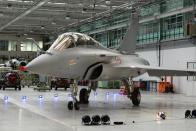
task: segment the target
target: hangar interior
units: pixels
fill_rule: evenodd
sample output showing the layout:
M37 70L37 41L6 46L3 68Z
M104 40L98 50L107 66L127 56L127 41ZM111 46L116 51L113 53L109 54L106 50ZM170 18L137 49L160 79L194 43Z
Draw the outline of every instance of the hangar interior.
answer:
M23 57L29 61L36 57L37 46L34 43L34 40L42 47L46 50L57 37L60 34L64 32L79 32L87 34L99 41L106 47L113 49L118 48L120 42L125 34L131 19L131 15L130 11L133 6L139 6L140 10L139 14L140 18L137 40L137 54L138 54L149 61L151 65L159 66L174 67L179 66L183 68L195 68L194 64L195 60L195 4L195 0L172 0L160 1L162 0L154 1L140 1L138 2L125 0L121 1L111 0L113 1L88 1L88 0L81 2L76 0L74 1L62 1L58 0L54 1L21 1L10 0L6 1L1 1L1 18L0 22L1 26L0 30L1 32L1 44L0 61L2 63L9 59L17 57ZM196 94L194 78L182 78L175 77L173 78L168 78L169 82L173 83L176 92L186 94L191 96ZM100 82L100 86L106 87L110 85L114 85L116 82ZM33 38L33 40L29 40L26 38ZM186 85L189 90L184 88Z
M21 60L28 63L41 54L40 48L46 52L60 34L67 32L77 32L86 34L90 36L107 48L117 50L127 31L133 18L134 11L138 9L139 21L139 28L135 31L137 35L136 54L149 61L150 65L161 67L166 67L192 69L196 69L196 0L0 0L0 65L14 59ZM126 92L121 86L121 81L100 81L96 83L99 88L97 91L91 93L89 98L90 102L89 106L84 105L80 111L74 111L70 112L66 107L67 101L71 99L70 89L66 79L56 78L54 83L53 77L47 77L43 75L32 74L25 72L21 74L25 77L21 83L22 89L18 88L19 91L9 89L5 90L2 86L0 92L0 113L2 117L0 124L0 130L4 131L17 130L36 130L40 131L51 130L71 130L75 131L108 129L111 130L144 130L148 129L167 130L194 130L195 121L183 119L185 110L196 108L195 98L196 94L196 76L185 76L181 77L175 76L147 77L144 75L135 79L134 84L142 89L142 104L138 107L130 106L130 100L121 95ZM81 117L86 114L94 115L97 114L110 114L112 121L118 120L124 121L124 125L118 126L109 126L105 128L104 126L93 126L86 127L81 125ZM165 111L169 121L156 121L156 112ZM87 85L89 81L79 81L78 84L82 87ZM167 85L172 86L172 93L165 93ZM56 90L57 85L63 84L63 90ZM50 90L42 92L42 87ZM4 71L0 67L0 73ZM136 123L130 127L130 123ZM55 88L55 90L50 89Z

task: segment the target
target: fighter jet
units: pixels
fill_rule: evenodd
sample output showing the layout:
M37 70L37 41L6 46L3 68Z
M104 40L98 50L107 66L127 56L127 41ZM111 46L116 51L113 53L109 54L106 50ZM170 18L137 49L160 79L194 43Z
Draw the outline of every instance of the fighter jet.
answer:
M114 50L106 48L100 43L91 37L85 34L74 32L70 32L62 34L58 37L47 51L34 59L26 66L27 70L35 73L58 77L72 79L70 87L73 100L68 102L68 109L72 110L74 107L76 111L80 108L79 104L87 104L90 92L97 89L97 85L96 82L102 80L121 80L127 89L128 93L127 97L132 100L133 105L139 106L141 99L141 95L139 89L134 87L132 84L132 78L143 74L147 73L151 76L196 76L196 70L172 68L158 67L150 66L149 62L135 54L136 42L136 32L138 25L138 19L136 18L131 22L128 30L118 49L119 50ZM77 90L78 90L76 82L80 80L87 80L91 81L89 85L88 89L81 89L79 95L79 100L77 100Z

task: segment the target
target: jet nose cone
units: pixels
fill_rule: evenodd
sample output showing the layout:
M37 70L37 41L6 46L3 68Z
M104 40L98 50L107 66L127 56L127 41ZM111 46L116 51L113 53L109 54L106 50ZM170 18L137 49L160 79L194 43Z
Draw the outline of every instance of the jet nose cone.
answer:
M26 67L28 71L35 72L36 74L38 69L39 71L40 66L40 60L37 58L36 58L33 60L29 63L28 63Z
M34 59L29 63L28 63L26 67L28 71L36 73L42 73L42 71L43 71L46 66L47 68L47 63L49 60L48 59L48 55L47 57L44 53L43 55L41 55Z

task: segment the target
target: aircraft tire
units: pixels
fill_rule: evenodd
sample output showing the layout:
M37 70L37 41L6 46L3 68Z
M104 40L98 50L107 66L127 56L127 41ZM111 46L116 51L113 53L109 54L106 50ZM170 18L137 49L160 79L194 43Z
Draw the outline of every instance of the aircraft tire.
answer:
M58 87L56 85L55 87L55 91L56 91Z
M5 90L5 85L4 86L3 84L2 89Z
M74 108L75 110L79 110L80 108L79 102L75 102L74 104Z
M89 103L88 98L89 100L89 95L87 90L88 89L84 88L80 90L79 98L80 102L80 104L88 104Z
M18 90L20 91L21 90L21 86L18 86Z
M73 110L73 103L74 102L70 101L68 103L68 108L69 110Z
M132 96L131 97L133 105L138 106L139 106L141 100L141 96L140 92L138 88L135 88L133 92L132 91Z

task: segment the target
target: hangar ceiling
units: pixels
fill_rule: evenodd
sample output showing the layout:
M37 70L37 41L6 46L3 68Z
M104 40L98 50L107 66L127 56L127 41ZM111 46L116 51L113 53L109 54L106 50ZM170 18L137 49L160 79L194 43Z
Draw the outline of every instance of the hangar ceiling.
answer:
M26 34L36 34L41 35L54 33L60 31L58 30L63 30L75 24L77 24L95 17L99 17L104 15L115 10L123 10L130 9L130 5L134 5L136 6L149 3L156 0L0 0L0 33Z

